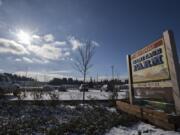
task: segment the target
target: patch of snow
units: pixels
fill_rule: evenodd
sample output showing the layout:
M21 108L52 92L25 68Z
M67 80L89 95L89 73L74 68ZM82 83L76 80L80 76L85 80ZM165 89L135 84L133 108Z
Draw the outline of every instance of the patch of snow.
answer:
M66 105L66 108L75 109L76 107L77 106Z
M93 89L89 89L88 92L102 92L99 90Z
M116 108L112 107L106 107L106 108L109 112L116 113L117 112Z
M43 94L41 98L41 99L50 100L51 98L49 94Z
M24 96L26 100L33 100L33 98L32 93L24 93Z
M14 100L18 100L18 98L16 97L11 98L9 99L13 101Z
M140 135L180 135L180 133L179 132L171 131L167 131L157 128L156 127L149 124L148 124L141 122L137 124L130 128L121 126L115 127L114 127L107 133L104 135L122 135L120 134L125 135L138 135L138 131L139 132L142 134Z
M86 108L93 109L93 106L89 104L84 104L80 103L79 106Z
M72 91L64 92L53 91L51 92L40 92L42 93L36 92L23 92L21 95L21 100L82 100L83 98L83 92ZM111 92L102 92L94 90L92 90L90 91L85 93L85 100L109 100L112 94ZM124 92L118 92L118 98L116 99L125 99L126 97L126 93Z
M79 92L79 90L77 89L69 89L66 91L71 92Z

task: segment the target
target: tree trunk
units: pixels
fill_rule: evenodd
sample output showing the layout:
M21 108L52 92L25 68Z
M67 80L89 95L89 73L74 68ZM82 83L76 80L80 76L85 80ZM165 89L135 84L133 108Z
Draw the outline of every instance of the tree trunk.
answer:
M85 101L85 87L83 90L83 105ZM86 72L84 72L84 78L83 82L85 85L86 79Z

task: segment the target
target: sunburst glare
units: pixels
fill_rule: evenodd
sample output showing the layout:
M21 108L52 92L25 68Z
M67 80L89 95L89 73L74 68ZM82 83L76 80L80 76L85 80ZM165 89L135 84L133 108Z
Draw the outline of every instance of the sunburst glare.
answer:
M23 43L24 44L30 44L31 42L31 38L30 34L22 30L20 30L17 34L17 35L19 42Z

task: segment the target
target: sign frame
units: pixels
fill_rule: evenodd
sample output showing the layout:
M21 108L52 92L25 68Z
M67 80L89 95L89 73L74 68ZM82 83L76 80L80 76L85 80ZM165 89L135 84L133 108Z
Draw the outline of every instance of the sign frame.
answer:
M170 80L170 75L168 61L166 52L165 43L164 39L162 38L159 39L155 41L143 48L130 55L131 62L131 66L133 70L133 64L135 68L137 64L138 65L142 65L146 62L152 60L150 59L156 58L156 56L163 56L162 58L164 63L158 65L154 65L146 68L135 71L132 70L133 83L139 83L154 82L161 81ZM142 79L144 78L138 79L138 74L139 72L141 76L142 72L143 69L143 76L145 76L144 74L150 72L152 75L153 71L156 71L158 69L164 70L167 71L163 74L165 75L164 77L162 76L155 79L155 77L153 77L153 75L147 79ZM140 61L141 62L136 61L139 60L141 58L145 57L150 54L152 54L153 50L155 53L157 50L161 50L162 51L159 55L158 53L155 57L153 56L150 57ZM133 63L136 62L135 64ZM136 73L137 71L138 73Z
M172 86L172 92L175 106L176 114L180 115L180 74L179 63L176 46L174 36L172 31L168 30L164 32L162 36L162 39L164 43L165 50L165 54L167 59L167 63L169 72L169 76L171 76L167 79L165 79L165 81L170 81L168 82L172 83L171 88ZM134 102L135 97L134 96L134 84L139 84L133 82L132 68L131 59L131 55L127 55L127 64L128 68L129 84L129 98L130 104L133 104ZM154 80L150 81L141 82L139 83L160 82L164 81L164 80Z

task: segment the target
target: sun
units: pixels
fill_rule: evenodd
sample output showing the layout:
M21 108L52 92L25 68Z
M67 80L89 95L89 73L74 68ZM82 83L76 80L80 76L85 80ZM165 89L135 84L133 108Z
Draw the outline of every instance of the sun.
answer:
M30 34L22 30L21 30L17 33L17 37L19 41L20 42L24 44L30 44L31 42L31 38Z

